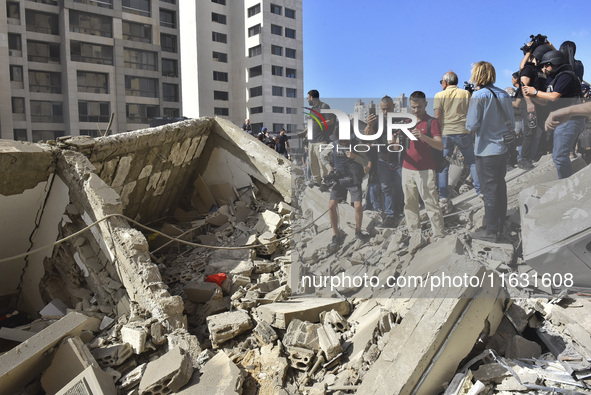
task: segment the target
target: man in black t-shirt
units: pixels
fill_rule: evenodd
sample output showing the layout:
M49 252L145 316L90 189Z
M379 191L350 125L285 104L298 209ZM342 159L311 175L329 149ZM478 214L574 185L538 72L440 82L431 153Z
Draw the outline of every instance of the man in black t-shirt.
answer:
M284 129L282 128L277 138L275 147L276 151L284 156L284 157L289 159L289 152L290 148L289 143L289 138L286 134Z
M567 63L563 54L559 51L554 50L545 53L541 60L542 71L548 76L549 80L545 93L533 87L522 87L524 96L532 98L536 101L547 101L549 111L580 103L581 89L580 81L573 71L571 66ZM554 132L552 156L560 179L566 178L574 173L570 159L570 153L579 134L584 129L584 117L574 117L565 123L557 127Z

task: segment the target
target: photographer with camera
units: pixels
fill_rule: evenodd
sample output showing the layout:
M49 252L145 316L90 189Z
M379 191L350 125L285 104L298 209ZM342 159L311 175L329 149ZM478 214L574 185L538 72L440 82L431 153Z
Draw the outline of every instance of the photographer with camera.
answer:
M494 242L501 241L507 209L507 191L505 179L507 168L508 147L515 138L513 109L510 96L503 90L493 85L496 80L496 72L492 64L484 61L473 64L471 75L471 80L477 88L472 97L467 115L466 129L476 134L475 145L476 165L482 192L484 196L485 218L485 229L472 233L471 238Z
M330 194L329 209L330 222L333 232L332 240L329 246L329 251L335 252L342 242L338 222L338 206L339 202L345 202L347 197L347 191L351 196L351 200L355 210L355 239L365 241L365 237L361 230L363 216L362 195L362 189L361 184L366 171L365 168L367 161L363 155L352 151L351 147L355 145L353 141L349 140L341 140L332 142L333 148L333 156L334 166L330 173L324 178L324 182L333 184Z
M565 107L581 103L581 82L568 63L563 53L559 51L553 50L544 54L541 60L542 71L547 75L550 80L545 92L527 86L522 88L524 96L529 97L539 103L549 102L547 107L552 111ZM570 159L570 151L573 150L576 139L584 128L584 117L573 117L563 124L559 125L554 131L552 155L559 179L567 178L574 173Z

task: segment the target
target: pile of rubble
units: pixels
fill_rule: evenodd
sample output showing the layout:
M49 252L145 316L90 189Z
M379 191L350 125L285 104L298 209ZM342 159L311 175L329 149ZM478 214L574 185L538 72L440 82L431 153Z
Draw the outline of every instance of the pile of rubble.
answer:
M453 199L457 211L446 217L447 237L429 245L413 245L403 224L396 228L381 228L378 213L364 212L363 228L371 237L365 242L354 240L354 209L348 204L339 204L340 226L345 235L343 247L335 253L327 251L332 233L327 215L328 195L316 189L300 187L291 203L263 203L254 189L233 197L204 217L179 211L177 220L160 225L161 232L181 239L172 243L157 234L147 234L151 250L161 250L152 257L170 294L183 300L186 330L173 329L122 295L114 308L102 306L93 297L70 309L56 299L41 312L44 318L13 328L1 327L0 338L19 345L0 355L0 389L19 394L47 393L160 394L176 393L187 394L349 394L394 393L398 394L569 393L586 392L591 372L590 301L564 293L556 297L553 288L501 282L511 273L527 274L528 278L542 278L520 258L518 202L514 193L511 205L514 245L479 242L465 236L483 223L482 201L469 191ZM359 285L317 286L300 282L304 275L318 278L341 275L376 278L383 284L387 277L425 279L445 273L466 275L491 280L477 286L443 286L429 289L417 283L378 288ZM24 388L15 387L27 374L39 377ZM525 173L518 169L512 179L517 180Z

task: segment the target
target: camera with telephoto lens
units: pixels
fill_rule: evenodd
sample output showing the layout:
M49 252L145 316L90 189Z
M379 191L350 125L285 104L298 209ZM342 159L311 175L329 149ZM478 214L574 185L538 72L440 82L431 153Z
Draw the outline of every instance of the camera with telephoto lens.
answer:
M530 35L530 40L531 44L527 43L519 49L523 52L524 55L529 52L533 52L538 46L548 44L547 36L539 34L535 36L534 35Z
M474 84L472 84L466 81L464 81L464 90L468 91L471 95L474 92L475 88Z
M338 184L342 187L350 187L355 185L353 176L343 174L333 169L330 173L323 178L323 182L329 186L332 187Z

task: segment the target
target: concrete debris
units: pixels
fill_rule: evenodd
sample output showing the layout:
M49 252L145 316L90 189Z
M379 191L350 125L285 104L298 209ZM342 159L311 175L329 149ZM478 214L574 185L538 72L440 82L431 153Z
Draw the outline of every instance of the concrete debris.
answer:
M346 319L340 314L335 310L328 311L320 313L320 318L323 324L330 325L335 331L343 333L349 329L349 325Z
M337 334L331 326L327 324L317 327L318 339L319 345L323 352L327 360L331 360L339 355L342 351L342 349L339 336Z
M67 307L62 301L58 299L54 299L42 309L39 313L42 316L65 316L67 313Z
M537 343L526 339L516 334L508 344L505 353L505 357L511 359L535 358L539 358L542 353L542 347Z
M132 370L120 378L120 387L125 390L128 390L137 386L138 386L143 376L147 366L147 363L143 363Z
M309 350L316 351L320 350L319 336L318 329L322 326L319 324L313 324L309 322L302 321L298 319L295 319L291 321L283 338L283 343L285 346L289 346L305 348Z
M343 315L347 315L350 310L350 306L346 301L335 299L329 299L308 298L304 299L297 299L284 303L281 302L269 304L258 307L255 314L261 319L279 329L286 329L293 319L298 319L315 323L320 321L319 313L329 310L334 310Z
M300 370L307 370L311 366L315 353L314 351L299 347L286 346L286 351L291 367Z
M93 356L101 366L108 367L118 366L125 362L127 359L133 355L133 349L129 343L124 343L120 344L117 344L105 347L98 348L92 351Z
M148 333L147 334L147 329L143 326L128 325L124 325L120 330L121 340L125 343L129 344L135 354L140 354L145 351L145 347Z
M240 394L243 380L242 373L240 370L225 353L220 351L204 365L200 372L195 372L192 379L186 387L177 393L181 394L216 394L225 395Z
M277 334L271 325L264 321L259 321L253 331L256 337L263 345L268 344L275 342L278 338Z
M245 311L234 311L214 315L207 317L207 324L210 335L210 339L215 346L220 344L237 336L253 328L253 325L250 316Z
M88 367L82 372L75 377L60 390L55 395L67 395L82 391L91 394L117 395L117 392L111 376L103 371L98 367L93 365Z
M171 392L178 392L190 380L193 373L193 367L190 359L186 352L179 348L174 348L161 357L149 363L146 368L139 385L139 394L152 394L154 395L167 394Z
M184 285L184 292L188 299L194 302L199 303L204 303L208 301L213 298L218 299L222 298L222 292L221 288L217 284L208 282L190 282Z

